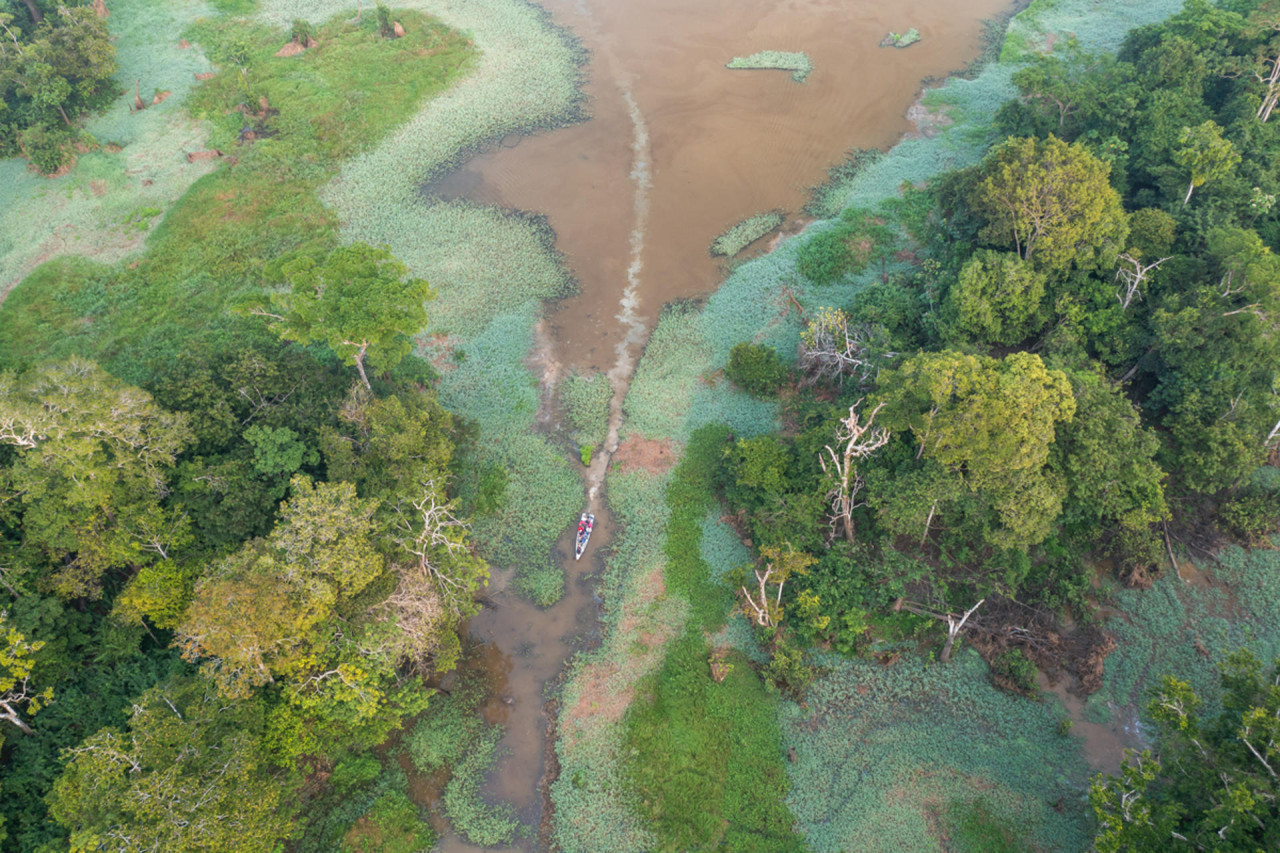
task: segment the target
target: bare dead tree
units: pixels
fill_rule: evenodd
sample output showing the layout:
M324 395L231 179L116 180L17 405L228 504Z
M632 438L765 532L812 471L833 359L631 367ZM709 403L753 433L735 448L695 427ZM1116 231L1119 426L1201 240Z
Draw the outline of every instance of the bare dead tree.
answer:
M819 311L809 323L802 336L799 362L810 383L829 378L843 383L847 377L862 385L867 385L875 378L884 362L896 357L897 353L888 351L881 331L868 324L850 324L848 316L842 310L826 308Z
M434 587L445 606L456 614L461 614L462 603L472 590L469 578L455 576L450 570L463 562L451 558L470 555L464 536L467 526L453 514L453 502L440 500L441 491L433 480L422 481L418 497L403 501L393 507L397 515L392 539L408 554L415 558L412 568L420 577L406 586L407 590L420 589L428 582Z
M772 627L775 623L775 617L780 601L785 579L778 581L775 601L771 605L767 586L774 574L774 566L767 563L763 570L758 567L753 569L758 586L758 594L747 589L746 584L740 587L753 619L759 627Z
M785 583L794 571L805 572L816 560L805 552L795 552L788 543L785 551L779 547L765 547L761 549L763 567L757 565L752 569L758 589L750 591L745 584L740 586L746 605L744 611L758 626L768 628L776 625L782 614L781 598ZM769 587L772 583L776 588L772 596Z
M924 617L936 619L947 623L948 637L940 656L940 661L945 664L949 661L956 639L971 617L986 600L982 599L958 617L951 612L941 613L927 608L922 605L900 599L894 605L895 611L904 609L908 611Z
M1280 54L1273 41L1271 45L1260 48L1256 58L1256 64L1252 70L1253 75L1264 87L1264 93L1255 117L1266 123L1280 99ZM1280 10L1273 5L1269 13L1261 12L1254 22L1262 29L1269 29L1280 35Z
M1150 274L1159 268L1170 257L1165 257L1147 265L1142 264L1140 260L1126 251L1118 257L1122 265L1117 270L1116 279L1122 282L1123 288L1116 294L1124 311L1135 298L1142 299L1141 287L1146 282Z
M819 461L823 470L834 482L827 496L831 504L830 523L833 537L838 524L849 542L855 539L852 511L866 503L857 500L865 482L857 464L873 454L890 441L890 432L887 428L873 426L874 419L885 403L879 403L863 421L857 411L862 398L849 407L848 415L841 419L836 438L839 453L829 445L825 446L826 457L820 454Z

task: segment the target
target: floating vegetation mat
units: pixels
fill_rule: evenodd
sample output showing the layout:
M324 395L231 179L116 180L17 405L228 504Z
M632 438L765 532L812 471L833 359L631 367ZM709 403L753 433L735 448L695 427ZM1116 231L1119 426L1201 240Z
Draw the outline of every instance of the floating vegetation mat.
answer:
M607 435L610 402L614 393L606 375L597 371L587 373L574 373L567 378L562 387L561 395L572 439L579 447L596 448L605 442Z
M160 221L160 215L197 180L217 167L215 161L186 162L185 153L204 149L208 128L189 117L183 106L196 81L193 74L210 70L209 62L197 47L180 48L181 33L207 8L201 3L172 3L159 0L114 0L108 25L118 47L116 80L121 90L128 90L102 113L89 120L85 129L105 146L79 157L78 164L62 177L46 178L29 171L25 159L0 159L0 300L34 266L58 255L81 254L109 264L139 250L151 225ZM136 80L145 99L165 90L169 97L139 113L131 112Z
M372 242L382 242L399 231L431 239L415 227L416 207L413 203L421 185L445 174L481 145L510 134L551 128L578 120L584 115L580 66L586 55L571 37L551 24L546 12L521 0L402 0L394 5L435 15L451 28L470 33L483 55L473 73L414 114L406 116L403 126L373 149L349 161L323 195L342 220L363 233L383 235ZM318 22L351 10L351 0L263 0L261 16L280 27L299 17ZM366 239L354 233L350 239Z
M906 48L920 41L921 36L917 29L912 28L904 33L889 32L879 44L880 47L885 47Z
M1191 683L1202 700L1206 718L1221 711L1221 687L1217 668L1231 652L1248 647L1265 662L1280 656L1280 550L1245 550L1232 546L1219 553L1217 564L1201 563L1196 571L1185 557L1178 558L1188 573L1195 570L1194 581L1189 583L1167 568L1151 590L1120 590L1113 601L1124 616L1107 621L1105 628L1116 635L1118 649L1107 658L1103 688L1088 699L1086 714L1101 723L1119 712L1126 721L1145 715L1148 689L1166 674Z
M710 252L712 256L732 257L760 238L782 225L785 220L784 213L776 210L754 215L733 226L717 237L710 246Z
M562 691L556 748L561 772L552 786L555 840L564 853L638 853L659 849L638 815L638 805L624 786L624 718L638 683L662 664L666 641L682 632L690 608L684 598L667 596L664 581L663 532L670 518L665 495L670 476L639 471L609 474L607 498L615 520L624 520L615 536L598 591L610 605L604 610L605 636L599 648L576 658L572 675Z
M792 72L792 79L798 82L804 82L813 69L812 63L807 54L800 52L770 51L759 52L745 57L736 57L726 64L726 68L733 69L762 70L784 70Z

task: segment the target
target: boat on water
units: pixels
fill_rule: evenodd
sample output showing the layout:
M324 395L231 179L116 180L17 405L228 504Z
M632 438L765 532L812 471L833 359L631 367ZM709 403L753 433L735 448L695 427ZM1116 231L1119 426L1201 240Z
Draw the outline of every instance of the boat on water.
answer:
M594 514L584 512L581 515L577 531L575 546L575 560L580 559L585 550L591 535L594 525Z

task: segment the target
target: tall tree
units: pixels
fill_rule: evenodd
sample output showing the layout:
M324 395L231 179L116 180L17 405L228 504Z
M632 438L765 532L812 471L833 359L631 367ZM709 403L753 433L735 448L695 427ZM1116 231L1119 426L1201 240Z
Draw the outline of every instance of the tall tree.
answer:
M1001 360L949 352L919 354L883 376L880 385L885 406L882 421L892 431L910 430L918 444L917 457L941 466L989 504L1000 523L982 535L995 547L1025 546L1043 540L1060 511L1064 485L1045 468L1058 424L1075 416L1075 402L1067 377L1060 371L1047 369L1037 354L1015 353Z
M56 782L49 799L52 816L71 833L71 849L121 851L162 850L177 853L252 853L279 849L279 843L291 835L292 801L287 783L266 763L265 722L261 702L228 702L199 679L175 681L152 689L135 702L125 730L114 727L102 729L68 752L68 765Z
M21 505L24 548L42 554L47 564L45 584L66 598L99 595L101 576L110 569L140 566L158 559L158 553L147 544L176 454L192 439L185 416L164 411L142 390L124 384L90 362L77 358L41 366L22 374L0 373L0 442L17 448L16 461L0 474L0 483Z
M1174 152L1175 161L1190 173L1190 182L1182 202L1184 206L1188 203L1194 190L1207 182L1227 175L1240 163L1241 158L1230 140L1223 137L1224 129L1211 119L1196 127L1184 127L1179 138L1179 146Z
M1120 775L1096 778L1089 795L1099 823L1096 848L1101 853L1147 853L1206 850L1244 853L1280 849L1280 661L1267 668L1248 651L1233 654L1222 667L1223 711L1217 718L1206 718L1201 711L1202 702L1188 683L1166 676L1154 693L1148 710L1157 728L1156 751L1128 752Z
M1047 270L1064 271L1073 265L1087 265L1112 258L1123 248L1128 226L1118 195L1108 182L1110 167L1078 143L1069 144L1051 135L1048 139L1011 138L986 157L970 203L988 222L981 236L999 246L1011 242L1021 257Z
M370 387L366 366L381 370L392 369L413 347L409 336L426 326L425 302L433 296L426 281L408 277L408 269L386 249L356 243L333 250L322 262L308 256L297 257L281 265L280 274L289 288L269 295L271 310L259 300L246 306L250 312L273 319L273 329L283 338L303 343L324 342L348 365L355 365L366 388Z
M44 642L28 642L23 634L10 624L7 611L0 611L0 720L7 721L29 736L33 731L22 714L34 714L52 700L52 688L37 690L30 684L35 661L31 657L44 646Z
M956 310L958 330L975 339L987 343L1010 346L1020 343L1043 326L1044 318L1040 311L1046 289L1046 275L1016 255L979 249L965 264L948 295Z

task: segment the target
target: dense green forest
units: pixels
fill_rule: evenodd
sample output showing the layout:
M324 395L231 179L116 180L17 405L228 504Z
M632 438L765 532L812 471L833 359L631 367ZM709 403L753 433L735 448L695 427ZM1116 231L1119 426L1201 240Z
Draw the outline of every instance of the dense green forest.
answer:
M813 732L839 692L814 692L835 659L919 664L918 682L973 675L960 650L977 649L989 680L1021 707L1040 700L1039 672L1067 673L1083 694L1099 690L1116 640L1103 618L1101 588L1148 589L1188 551L1207 558L1230 543L1266 549L1280 528L1280 492L1269 475L1280 443L1280 116L1280 2L1191 0L1175 17L1130 31L1116 55L1068 42L1020 56L980 163L902 188L884 204L853 206L792 242L799 282L771 279L769 294L812 287L796 353L740 337L727 351L723 377L759 406L776 405L782 429L742 431L711 417L691 428L670 478L611 480L609 498L638 518L614 552L659 564L663 590L644 602L661 629L636 632L612 670L637 669L635 702L613 728L617 754L564 755L553 796L563 849L591 849L563 835L602 795L645 821L618 849L829 850L856 842L822 837L797 818L809 802L788 769L786 702ZM342 166L477 63L474 43L422 14L377 7L360 16L280 30L228 14L198 21L185 32L217 65L187 104L232 158L192 185L127 264L61 257L39 267L6 299L0 323L0 850L422 850L435 842L402 769L447 773L441 803L456 830L478 844L507 844L520 824L478 791L499 737L475 712L487 688L467 677L440 694L425 686L467 654L458 634L489 574L470 529L518 512L532 488L508 488L509 477L561 483L519 439L498 463L478 465L495 433L446 408L440 375L413 340L430 321L436 289L387 248L350 240L317 192ZM1275 665L1245 650L1226 659L1213 697L1170 673L1148 693L1152 748L1129 756L1121 772L1037 808L1081 817L1101 851L1271 849L1279 845L1280 695ZM25 0L0 6L0 151L54 174L101 147L77 122L118 96L112 45L98 7ZM956 850L1067 849L1022 843L1003 806L939 799ZM488 554L529 556L540 530L519 541L491 540ZM748 652L723 640L731 615L750 628ZM603 384L585 378L567 391L603 405ZM636 396L627 412L637 423L661 409ZM717 541L707 516L729 519L734 541ZM581 427L584 464L604 431ZM674 305L663 322L692 322L694 307ZM478 372L488 350L452 357ZM216 10L247 14L253 3L225 0Z
M292 849L422 849L435 837L407 796L404 773L372 752L430 701L423 677L453 669L462 651L456 626L474 611L489 569L475 554L454 492L459 450L474 434L437 402L430 366L409 351L432 291L385 250L358 243L342 247L312 193L339 160L395 121L387 114L441 90L473 53L458 35L421 16L401 15L410 32L395 39L385 7L358 26L296 23L292 35L229 19L200 22L192 32L223 65L193 103L241 142L237 168L216 173L192 189L139 263L114 267L78 260L53 263L35 275L89 301L113 294L90 336L59 336L49 303L9 300L0 385L0 532L1 705L6 721L0 833L5 849L272 850L288 839ZM113 46L95 9L32 3L1 13L0 87L5 103L0 143L49 173L104 142L77 130L75 118L112 100ZM352 92L385 82L382 64L427 48L436 56L380 89L383 103L352 107ZM330 56L301 69L272 55L288 38L330 40ZM261 146L240 127L249 113Z

